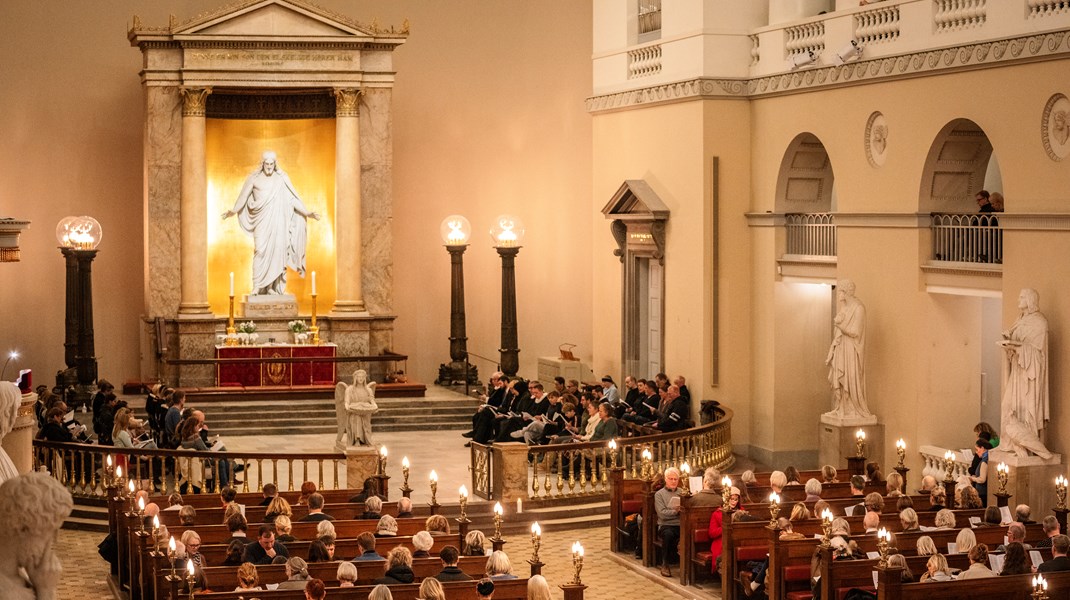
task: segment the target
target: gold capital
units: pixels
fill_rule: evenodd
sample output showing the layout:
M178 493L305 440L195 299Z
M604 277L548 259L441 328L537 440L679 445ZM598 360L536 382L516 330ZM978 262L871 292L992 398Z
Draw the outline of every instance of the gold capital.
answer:
M182 87L181 91L183 98L183 104L182 115L193 117L204 117L206 113L206 103L207 97L211 92L211 88L188 88Z
M339 88L334 90L336 101L336 117L359 117L359 99L363 91L359 89L349 88Z

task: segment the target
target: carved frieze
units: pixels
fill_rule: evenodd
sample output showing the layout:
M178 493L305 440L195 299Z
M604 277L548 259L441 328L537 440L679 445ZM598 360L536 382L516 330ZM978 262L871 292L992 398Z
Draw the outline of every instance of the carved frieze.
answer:
M214 93L207 100L207 116L214 118L239 119L284 119L331 118L335 116L335 104L334 97L325 91L311 91L298 93Z

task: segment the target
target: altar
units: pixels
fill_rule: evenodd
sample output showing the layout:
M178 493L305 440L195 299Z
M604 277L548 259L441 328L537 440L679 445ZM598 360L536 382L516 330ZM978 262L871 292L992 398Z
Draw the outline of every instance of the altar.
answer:
M218 344L215 348L216 358L225 361L216 363L216 386L222 387L233 386L249 387L334 385L336 381L336 363L293 360L292 359L325 357L334 358L337 353L337 346L333 344L311 345L270 344L266 345L227 346ZM245 359L227 363L224 359Z

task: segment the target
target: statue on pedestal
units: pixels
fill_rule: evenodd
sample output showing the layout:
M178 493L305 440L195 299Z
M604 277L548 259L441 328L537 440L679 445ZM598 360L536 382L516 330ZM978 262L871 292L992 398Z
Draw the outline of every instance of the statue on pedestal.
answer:
M263 154L260 167L247 178L232 209L225 211L222 216L224 220L237 214L241 228L254 237L254 250L252 289L254 295L285 295L287 267L292 268L303 277L305 272L305 257L307 237L306 228L307 218L320 219L319 215L304 206L287 174L278 168L276 152L266 150Z
M13 383L3 380L0 384L0 442L13 430L17 418L22 396L18 387ZM19 475L17 469L10 458L4 450L0 447L0 484Z
M7 543L0 545L0 587L6 600L54 600L57 586L62 579L62 564L53 551L57 533L63 522L73 509L73 499L65 487L46 472L31 472L16 477L0 484L0 528L11 537Z
M875 421L875 416L869 411L866 399L864 368L866 314L864 305L854 296L855 286L851 280L841 280L837 287L837 301L838 309L833 322L835 331L826 362L829 367L828 379L833 395L833 410L823 415L834 419Z
M1019 317L1011 327L1002 334L1003 339L999 343L1005 352L1007 363L1007 372L1001 404L1001 438L1000 449L1024 457L1034 453L1044 458L1050 458L1052 454L1040 439L1040 433L1049 417L1048 354L1048 325L1046 317L1039 311L1039 296L1035 289L1026 288L1021 290L1018 299Z
M341 441L344 436L344 446L371 446L371 417L378 409L375 399L375 389L376 383L367 381L367 374L365 370L359 368L354 374L354 381L352 385L348 385L344 382L339 382L336 386L335 399L339 430L336 439L336 444ZM343 421L343 410L345 417Z

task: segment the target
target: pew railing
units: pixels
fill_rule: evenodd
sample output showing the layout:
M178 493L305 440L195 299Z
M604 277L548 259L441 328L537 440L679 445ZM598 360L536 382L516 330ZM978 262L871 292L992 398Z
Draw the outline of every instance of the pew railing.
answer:
M91 444L51 442L36 439L33 443L34 470L46 469L75 496L105 498L107 485L115 479L115 466L122 466L123 482L132 481L136 490L165 489L169 479L173 484L176 473L181 475L180 484L187 484L185 493L217 494L222 486L221 477L214 475L219 462L224 460L231 461L233 466L242 465L242 483L235 485L243 492L260 490L267 483L275 483L281 489L294 490L295 482L315 481L320 489L342 489L347 486L342 475L346 469L346 456L342 453L286 453L209 452L190 450L133 449Z

